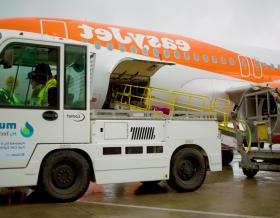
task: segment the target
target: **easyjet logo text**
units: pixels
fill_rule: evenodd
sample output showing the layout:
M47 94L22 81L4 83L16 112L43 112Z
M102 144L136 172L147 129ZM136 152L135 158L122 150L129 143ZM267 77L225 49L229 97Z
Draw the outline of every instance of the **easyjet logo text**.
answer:
M184 40L180 39L173 39L165 37L160 38L156 36L152 35L147 35L139 33L126 32L121 30L122 29L115 27L97 28L84 24L82 24L77 27L82 30L80 35L83 39L92 40L98 40L106 42L111 42L109 41L115 40L119 43L126 45L127 44L135 44L141 49L145 48L148 49L151 47L160 49L161 48L171 50L175 50L188 51L190 50L190 46L188 42Z

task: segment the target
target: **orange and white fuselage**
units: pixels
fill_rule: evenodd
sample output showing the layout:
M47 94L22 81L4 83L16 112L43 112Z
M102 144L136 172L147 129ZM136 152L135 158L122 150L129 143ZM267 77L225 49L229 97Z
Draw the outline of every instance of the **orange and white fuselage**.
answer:
M0 30L3 41L6 36L22 37L22 36L40 40L69 40L69 44L78 41L90 44L90 48L96 55L95 71L93 83L92 96L97 99L96 107L101 108L105 100L111 74L115 67L123 60L129 58L167 62L173 62L177 64L171 68L167 67L161 68L156 74L151 77L150 84L151 86L173 90L193 92L206 95L211 98L218 97L226 97L226 92L230 89L253 83L268 83L278 86L277 80L280 80L280 69L277 63L272 64L264 61L269 59L269 57L264 60L260 59L257 54L250 56L231 50L183 36L116 26L89 22L85 21L78 21L62 19L36 18L11 18L0 20Z

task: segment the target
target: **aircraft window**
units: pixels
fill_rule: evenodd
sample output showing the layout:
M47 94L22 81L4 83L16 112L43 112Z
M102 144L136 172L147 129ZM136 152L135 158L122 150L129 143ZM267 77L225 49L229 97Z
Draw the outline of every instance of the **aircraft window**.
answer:
M177 59L181 58L180 57L180 55L178 51L174 51L174 57Z
M123 44L119 44L119 50L122 52L126 51L125 50L125 48Z
M5 62L0 65L0 105L6 107L22 107L27 108L50 109L48 108L58 109L59 95L58 86L59 76L59 48L45 45L38 45L23 43L10 43L3 51L0 55L0 59L6 58Z
M107 43L107 49L110 51L114 50L112 49L114 48L112 43Z
M233 66L234 64L235 66L235 62L233 58L229 58L229 64Z
M193 57L196 62L200 61L199 60L199 55L198 54L194 54Z
M130 49L131 53L135 53L136 54L137 53L137 49L133 44Z
M95 44L95 48L98 49L102 48L101 47L101 42L96 42Z
M168 50L164 50L163 54L165 58L169 58L170 56L170 54Z
M155 57L159 57L159 50L156 48L154 48L153 51L153 53Z
M227 65L227 62L226 57L221 57L221 63L225 65L226 63Z
M144 55L148 55L149 51L147 47L144 47L143 50L142 50Z
M212 63L217 64L218 63L218 59L217 56L212 56Z
M188 52L184 52L184 56L185 60L190 60L190 56Z
M207 63L208 63L208 56L204 54L203 57L203 61Z
M64 88L65 92L64 103L64 108L67 109L82 110L86 109L86 53L86 47L70 45L66 45L65 48L65 84Z

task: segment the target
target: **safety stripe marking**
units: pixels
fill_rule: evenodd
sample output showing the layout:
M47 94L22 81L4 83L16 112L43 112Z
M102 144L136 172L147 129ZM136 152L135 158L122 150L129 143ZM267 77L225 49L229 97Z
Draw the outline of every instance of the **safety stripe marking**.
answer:
M92 201L80 200L77 202L92 204L105 206L122 207L131 208L142 209L155 210L173 212L186 213L199 214L206 215L223 216L230 217L249 218L268 218L266 217L256 216L244 215L240 214L222 213L210 212L193 210L181 209L166 208L158 207L154 207L137 205L119 204L114 203L98 202Z

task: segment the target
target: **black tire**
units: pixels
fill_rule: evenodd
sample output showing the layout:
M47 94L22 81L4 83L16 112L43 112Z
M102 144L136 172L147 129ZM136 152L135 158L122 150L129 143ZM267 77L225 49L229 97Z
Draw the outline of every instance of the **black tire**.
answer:
M231 162L232 162L234 155L233 151L231 150L222 150L222 164L226 165L230 163Z
M204 158L202 154L197 150L193 148L183 148L174 154L171 160L170 171L170 177L167 181L168 185L178 192L188 192L193 191L197 189L201 186L205 179L206 175L206 166Z
M244 175L245 175L249 178L254 178L254 177L258 172L260 170L256 169L248 169L242 168Z
M76 152L68 150L62 150L54 153L50 155L43 161L41 170L40 175L40 189L48 195L52 199L56 201L63 202L69 202L74 201L81 197L85 192L89 186L90 178L90 168L89 164L85 158L80 154Z

